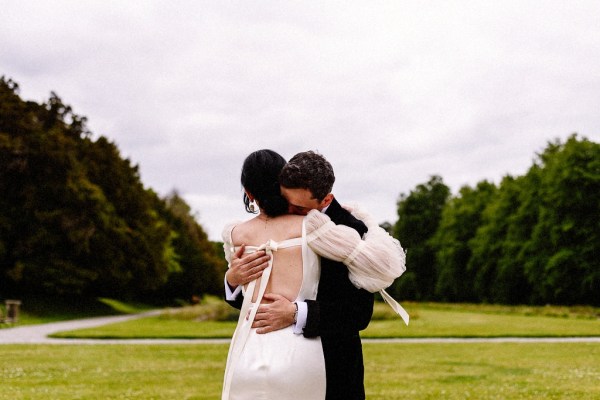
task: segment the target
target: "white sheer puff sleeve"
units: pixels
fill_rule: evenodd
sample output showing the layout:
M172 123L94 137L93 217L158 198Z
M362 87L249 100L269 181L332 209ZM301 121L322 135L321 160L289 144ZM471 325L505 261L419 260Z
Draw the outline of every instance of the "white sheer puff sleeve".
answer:
M312 211L307 215L306 225L307 241L312 249L318 254L326 258L342 262L348 267L350 280L356 287L364 289L374 293L390 286L405 270L405 254L399 242L376 223L371 216L355 207L352 212L367 225L368 231L363 239L353 228L342 225L335 225L326 214L316 211Z
M347 209L357 218L363 221L369 230L363 238L353 229L347 226L334 224L327 215L315 210L308 213L306 220L306 227L307 241L312 250L321 256L337 261L343 262L348 268L350 281L358 288L364 289L373 293L379 291L383 298L402 319L407 326L409 322L409 315L404 308L393 299L385 290L398 277L405 271L405 253L399 242L378 225L370 215L355 206Z
M222 238L224 245L224 249L225 257L227 261L229 268L231 259L235 251L232 241L231 233L233 229L239 222L232 222L225 225L225 226L222 232Z

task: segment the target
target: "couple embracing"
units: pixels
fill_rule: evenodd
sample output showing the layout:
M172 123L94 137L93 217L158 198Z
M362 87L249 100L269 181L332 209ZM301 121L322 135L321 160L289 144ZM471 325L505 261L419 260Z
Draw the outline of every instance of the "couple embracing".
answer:
M229 350L223 388L223 399L300 399L305 400L364 399L364 368L361 342L359 332L367 327L372 316L375 292L380 291L385 300L408 322L408 314L383 290L405 271L405 256L399 242L377 225L369 215L357 208L343 208L331 193L335 177L330 163L321 155L311 151L299 153L288 162L273 150L260 150L250 154L244 162L241 175L246 211L259 214L248 221L230 224L223 231L224 248L229 267L225 277L226 301L242 310Z

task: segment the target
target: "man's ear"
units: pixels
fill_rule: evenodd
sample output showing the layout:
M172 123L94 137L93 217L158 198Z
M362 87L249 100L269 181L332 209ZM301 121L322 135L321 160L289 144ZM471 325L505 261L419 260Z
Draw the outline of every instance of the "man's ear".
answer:
M334 196L332 193L328 193L321 202L320 204L320 208L322 209L330 205L334 198Z

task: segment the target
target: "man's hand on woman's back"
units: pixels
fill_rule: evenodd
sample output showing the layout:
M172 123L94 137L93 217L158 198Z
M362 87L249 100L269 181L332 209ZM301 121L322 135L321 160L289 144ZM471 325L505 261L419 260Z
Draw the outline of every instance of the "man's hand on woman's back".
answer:
M260 251L244 254L245 249L245 245L242 245L234 254L231 260L229 269L226 273L226 278L227 282L232 289L234 289L241 285L245 285L261 276L265 268L267 268L270 257L265 251Z

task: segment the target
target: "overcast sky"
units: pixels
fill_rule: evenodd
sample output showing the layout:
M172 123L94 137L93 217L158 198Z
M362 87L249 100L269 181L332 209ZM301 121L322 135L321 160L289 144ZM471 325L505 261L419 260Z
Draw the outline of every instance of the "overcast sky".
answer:
M209 1L58 1L0 0L0 73L18 82L22 98L43 103L54 90L77 114L88 117L90 131L116 142L123 155L139 166L144 184L164 196L176 187L190 205L212 240L219 240L222 227L229 220L245 219L239 175L244 156L260 148L273 148L288 159L299 151L317 150L330 160L336 172L335 195L342 202L359 202L381 221L396 222L396 199L438 173L455 194L462 185L473 185L484 179L497 183L504 175L524 175L537 152L557 137L564 141L574 131L596 142L600 141L600 1L587 1Z

